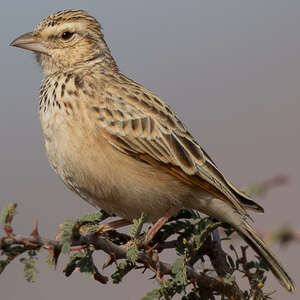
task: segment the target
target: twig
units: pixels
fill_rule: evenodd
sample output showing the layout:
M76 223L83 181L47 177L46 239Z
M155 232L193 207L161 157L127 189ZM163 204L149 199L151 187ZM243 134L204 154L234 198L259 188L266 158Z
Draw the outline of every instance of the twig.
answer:
M244 299L241 290L235 285L227 284L222 281L197 272L191 267L187 266L187 276L190 281L195 282L209 290L216 291L226 296L232 300L237 300ZM72 247L85 246L93 245L96 250L101 250L109 255L113 256L116 260L121 259L126 259L126 250L103 237L97 235L93 233L83 235L78 239L72 241ZM16 235L2 239L1 250L10 245L24 245L25 248L29 242L32 248L33 244L37 248L43 247L46 248L52 248L61 249L60 242L39 236ZM141 263L150 269L160 272L160 275L172 275L172 266L168 263L154 260L151 255L144 252L143 250L138 253L138 258L137 262ZM172 245L166 242L162 247L168 247Z

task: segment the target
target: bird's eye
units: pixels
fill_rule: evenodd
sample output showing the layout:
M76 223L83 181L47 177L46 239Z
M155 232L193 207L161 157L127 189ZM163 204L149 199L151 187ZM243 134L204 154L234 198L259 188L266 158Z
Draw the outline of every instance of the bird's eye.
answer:
M61 36L62 39L64 40L68 40L72 37L74 33L67 31L65 32L63 32Z

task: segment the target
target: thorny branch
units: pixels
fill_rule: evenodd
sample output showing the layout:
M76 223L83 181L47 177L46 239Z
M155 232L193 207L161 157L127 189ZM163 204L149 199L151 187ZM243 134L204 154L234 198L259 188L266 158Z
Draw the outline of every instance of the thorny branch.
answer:
M216 293L226 296L229 300L236 300L245 299L245 296L236 283L234 278L227 278L236 270L241 271L249 281L251 299L257 299L255 295L263 296L262 292L254 282L260 275L258 268L255 273L249 271L246 253L246 247L241 247L242 254L239 258L237 252L232 246L231 250L236 254L236 268L228 264L227 259L227 255L222 248L220 243L216 242L209 236L202 245L197 254L192 257L186 264L186 274L188 282L199 286L203 286L210 296L209 299L215 299L213 295ZM105 267L121 259L128 259L127 246L128 242L132 241L132 237L126 234L111 230L107 235L100 235L95 232L75 235L70 242L71 250L86 249L100 250L105 252L109 258L104 264ZM28 235L15 234L11 225L15 213L7 213L5 220L2 219L3 227L6 235L0 238L0 250L4 251L12 246L23 246L23 252L34 250L38 250L42 248L48 249L54 259L56 264L59 255L62 249L61 242L43 237L39 234L37 220L34 226L32 233ZM159 254L166 249L175 249L178 245L178 240L168 240L162 239L156 246L153 251L143 249L143 245L139 245L136 262L145 268L152 271L164 282L163 275L174 275L171 264L160 260ZM195 270L194 264L205 255L208 256L214 269L218 276L218 279L207 275L205 271L199 272ZM262 183L256 186L255 194L261 194L266 192L270 188L287 182L287 178L283 176L277 176ZM278 241L283 244L293 241L300 241L300 233L295 233L289 227L284 227L275 235ZM97 271L94 275L95 279L105 284L108 279ZM268 236L268 233L263 233L264 236ZM137 264L136 268L141 268ZM12 255L11 260L15 258Z
M236 285L227 284L221 279L216 279L196 271L191 267L187 266L187 276L189 280L204 286L212 291L217 291L222 294L233 300L243 299L242 293ZM114 257L115 260L122 259L126 259L126 248L119 246L105 238L93 233L83 235L78 239L72 241L72 247L85 246L92 246L97 250L101 250L108 254L110 257ZM5 237L0 240L0 250L10 245L22 245L30 249L38 249L42 247L49 249L55 249L59 251L61 247L60 243L57 241L45 238L38 235L14 235ZM142 264L147 268L156 272L159 271L162 276L172 274L172 269L171 264L160 261L157 262L153 255L143 251L139 251L137 263L138 262ZM161 244L158 248L160 252L165 248L174 247L174 241ZM224 256L223 252L218 253L219 250L215 247L208 247L213 254L219 260L218 255Z

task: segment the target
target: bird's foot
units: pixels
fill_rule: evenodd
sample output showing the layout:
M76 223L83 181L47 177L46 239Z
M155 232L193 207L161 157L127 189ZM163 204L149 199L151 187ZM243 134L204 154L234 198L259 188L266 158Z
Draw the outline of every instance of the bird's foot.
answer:
M157 220L155 224L149 229L145 236L144 241L144 246L147 246L153 239L156 234L169 219L169 218L173 216L178 212L178 208L174 207L173 207L167 211L164 216Z

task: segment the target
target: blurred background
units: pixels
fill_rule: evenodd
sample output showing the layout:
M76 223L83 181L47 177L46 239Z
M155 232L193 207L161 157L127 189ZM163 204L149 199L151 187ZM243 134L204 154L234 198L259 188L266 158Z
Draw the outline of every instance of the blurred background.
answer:
M297 230L300 226L299 216L300 148L299 132L300 94L300 2L272 1L199 1L159 0L145 1L136 0L118 1L62 1L54 0L47 2L29 0L24 2L6 1L1 4L0 17L0 77L0 209L10 202L18 202L18 214L13 225L17 232L27 234L31 232L35 217L39 217L41 234L53 239L61 222L67 218L73 218L92 211L92 207L67 190L49 166L44 151L37 111L38 91L42 74L31 53L7 46L11 41L21 34L32 30L44 18L60 9L79 8L87 10L101 22L106 39L121 70L130 77L157 93L178 113L199 142L214 159L222 171L237 185L242 186L264 180L281 173L290 176L290 184L271 190L265 198L257 200L265 207L266 214L255 216L256 228L266 231L276 230L280 225L287 223ZM85 297L110 300L121 299L139 299L155 286L149 278L153 275L135 272L118 285L102 285L77 272L68 279L62 273L64 258L59 262L57 270L50 269L42 258L38 265L40 271L35 284L25 282L19 261L9 265L0 278L1 298L6 300L21 299L81 299ZM287 248L272 247L295 281L299 291L291 296L281 288L273 276L269 275L268 288L279 290L273 299L299 299L300 268L299 245L294 243ZM99 256L99 265L105 259Z

